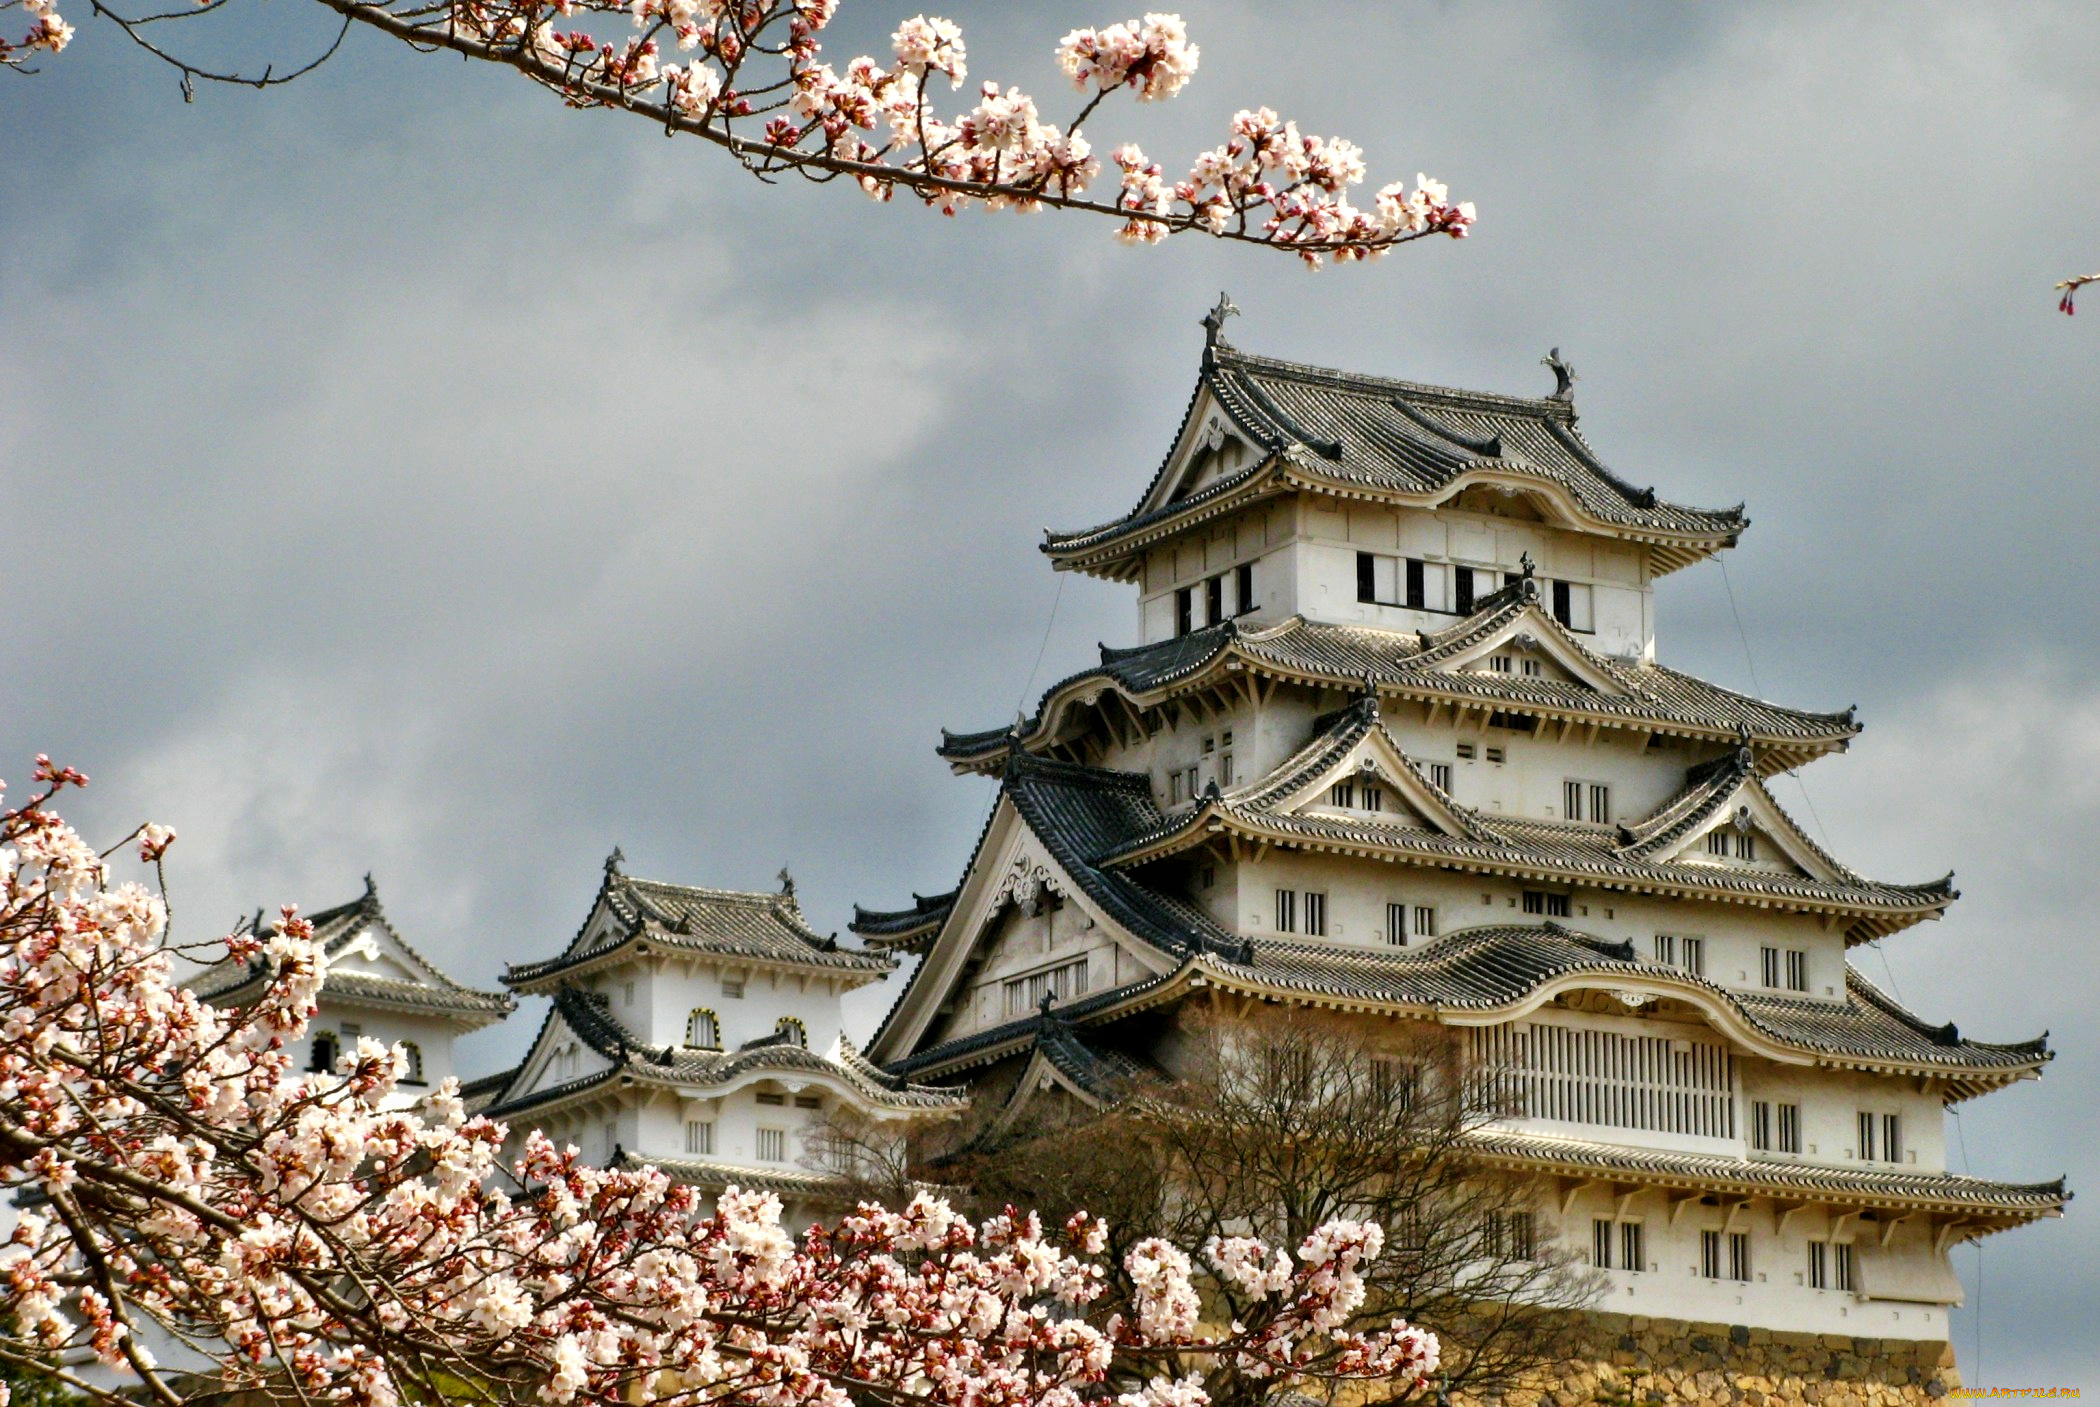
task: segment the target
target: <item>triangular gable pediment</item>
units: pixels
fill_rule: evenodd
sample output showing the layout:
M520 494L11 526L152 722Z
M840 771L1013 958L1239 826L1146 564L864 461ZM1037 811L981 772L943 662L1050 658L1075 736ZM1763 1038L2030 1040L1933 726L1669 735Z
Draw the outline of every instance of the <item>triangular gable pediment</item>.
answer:
M1467 829L1450 802L1413 767L1383 726L1372 726L1352 744L1300 778L1287 791L1273 797L1263 808L1280 814L1338 818L1412 828L1453 836L1464 834Z
M1179 435L1153 487L1135 512L1149 512L1197 495L1217 483L1245 472L1265 456L1260 441L1223 406L1206 383L1199 389Z
M405 945L384 920L374 918L364 923L350 936L331 945L330 970L430 986L450 986L449 982Z
M1628 696L1631 691L1607 669L1593 659L1535 602L1530 602L1503 624L1474 641L1427 665L1428 671L1458 674L1487 674L1521 683L1525 677L1572 683L1612 696Z
M1663 857L1664 862L1766 873L1792 873L1830 884L1846 884L1853 880L1813 843L1756 778L1746 776L1722 799L1713 804L1707 818L1689 830L1685 839Z
M1091 898L1020 815L1010 796L1002 793L987 831L950 912L892 1016L871 1044L870 1056L879 1063L893 1061L925 1045L963 1013L958 1001L989 962L1002 955L1001 942L1013 926L1008 915L1041 912L1045 906L1064 906L1109 939L1118 951L1118 964L1148 974L1165 973L1173 965L1163 955L1130 934ZM1089 972L1088 991L1105 990L1111 982ZM1056 966L1056 954L1046 950L1041 966ZM1122 986L1135 976L1114 983Z
M499 1102L507 1103L607 1071L613 1067L613 1061L598 1051L571 1026L557 1007L550 1011L540 1033Z

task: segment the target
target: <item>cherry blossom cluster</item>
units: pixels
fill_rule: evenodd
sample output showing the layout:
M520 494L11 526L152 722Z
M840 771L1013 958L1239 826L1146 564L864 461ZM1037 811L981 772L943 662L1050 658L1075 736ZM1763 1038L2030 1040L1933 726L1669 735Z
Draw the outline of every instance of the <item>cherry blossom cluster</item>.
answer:
M951 216L971 206L1022 211L1072 209L1112 217L1126 242L1146 244L1189 231L1289 250L1311 265L1370 258L1400 244L1434 235L1464 237L1475 212L1427 177L1383 187L1360 205L1349 196L1366 178L1362 151L1349 141L1306 134L1265 107L1238 112L1226 143L1203 154L1177 179L1131 144L1114 149L1114 190L1092 192L1103 167L1082 127L1104 100L1125 91L1142 103L1172 98L1194 77L1201 54L1178 15L1159 13L1065 34L1055 58L1082 96L1076 114L1064 125L1045 120L1034 98L1017 88L982 82L961 112L938 109L938 94L965 87L967 47L957 24L925 14L905 20L893 32L888 58L860 56L840 66L824 60L819 39L833 20L838 0L315 0L350 24L370 25L423 48L438 47L508 66L577 107L623 110L716 144L762 178L790 172L818 181L848 179L878 201L904 193ZM137 28L176 13L126 18L118 0L96 6L150 52L194 76L256 82L191 66ZM43 0L0 0L0 8L24 5L40 25L14 53L61 48L72 33ZM199 13L216 11L225 0L200 0Z
M0 67L23 67L39 53L56 54L64 50L74 35L74 29L58 12L51 0L8 0L0 5L0 18L19 8L27 26L12 28L12 34L0 30Z
M151 1348L172 1338L217 1361L226 1386L312 1402L387 1405L458 1393L498 1403L779 1407L910 1401L936 1407L1202 1407L1206 1364L1289 1383L1371 1380L1403 1395L1436 1369L1436 1339L1399 1321L1368 1336L1344 1332L1365 1297L1358 1267L1380 1252L1376 1227L1335 1221L1289 1252L1244 1239L1214 1242L1197 1261L1159 1239L1139 1243L1121 1265L1136 1292L1126 1313L1110 1307L1106 1227L1082 1212L1055 1229L1016 1209L974 1224L928 1191L897 1211L864 1203L831 1224L792 1234L773 1194L732 1188L712 1197L653 1168L596 1169L534 1131L506 1164L506 1127L466 1113L453 1080L413 1109L393 1107L406 1056L366 1037L329 1072L294 1071L287 1044L301 1038L327 976L327 955L296 911L205 945L176 944L158 878L175 833L149 825L99 854L59 817L53 798L87 779L39 758L35 799L0 816L0 1190L25 1208L0 1249L1 1361L95 1391L57 1364L78 1349L132 1373L161 1404L182 1400ZM219 1010L181 984L185 963L237 963L261 980L249 1005ZM1206 1319L1207 1285L1231 1284L1242 1307L1228 1325ZM154 884L114 873L136 862Z

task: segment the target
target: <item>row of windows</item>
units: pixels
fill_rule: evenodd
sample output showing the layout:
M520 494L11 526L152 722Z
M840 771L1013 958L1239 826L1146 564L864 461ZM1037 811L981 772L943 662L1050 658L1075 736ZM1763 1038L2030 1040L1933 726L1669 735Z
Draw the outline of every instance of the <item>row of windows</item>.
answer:
M1357 553L1357 592L1359 602L1462 615L1471 614L1477 600L1516 579L1516 574L1481 568L1361 552ZM1593 589L1587 584L1554 580L1542 581L1554 618L1571 629L1586 632L1594 629Z
M1643 1272L1652 1268L1646 1258L1644 1225L1641 1221L1595 1218L1592 1229L1591 1262L1596 1268ZM1710 1229L1701 1231L1699 1272L1706 1280L1748 1282L1753 1278L1751 1234ZM1810 1288L1849 1291L1855 1288L1853 1247L1850 1243L1810 1239L1806 1249L1805 1282Z
M1653 940L1654 959L1658 965L1680 967L1693 975L1704 976L1705 937L1664 934L1656 934Z
M1763 946L1761 950L1761 971L1762 985L1770 989L1779 989L1783 986L1787 990L1806 992L1809 988L1807 951L1799 949L1782 949L1772 946Z
M1228 729L1219 734L1203 735L1199 741L1203 763L1208 764L1215 760L1216 775L1221 788L1233 785L1235 778L1233 755L1234 733ZM1191 765L1169 772L1167 782L1169 805L1195 799L1200 793L1200 765Z
M324 1030L313 1034L308 1071L314 1073L334 1073L343 1047L354 1042L362 1035L361 1026L344 1022L340 1034ZM418 1043L411 1041L399 1042L405 1061L406 1069L400 1083L419 1086L426 1083L423 1055Z
M694 1008L689 1014L684 1045L694 1049L721 1050L720 1024L716 1013L710 1008ZM775 1027L775 1034L785 1038L789 1044L804 1047L808 1045L806 1024L796 1017L786 1016L779 1019Z
M1009 1017L1025 1014L1039 1008L1046 998L1061 1002L1084 993L1088 987L1088 959L1084 956L1048 969L1007 980L1003 984L1004 1013Z
M1802 1151L1800 1106L1796 1103L1757 1100L1752 1102L1749 1135L1750 1147L1755 1150L1798 1154Z
M1570 821L1588 821L1599 824L1609 824L1613 818L1609 785L1570 779L1564 782L1563 795L1563 817Z
M688 1119L685 1123L685 1153L690 1156L713 1156L717 1150L717 1126L714 1120ZM762 1125L757 1130L756 1154L760 1161L784 1163L787 1159L787 1129ZM796 1107L806 1109L820 1109L822 1100L814 1096L797 1096L794 1102ZM757 1098L761 1104L783 1105L785 1096L761 1093ZM609 1146L614 1128L608 1124L607 1133Z
M1211 576L1199 584L1177 589L1174 593L1175 635L1186 635L1199 628L1218 623L1230 617L1246 614L1256 609L1252 563L1242 563L1226 573Z
M1749 861L1757 859L1756 836L1749 832L1720 828L1708 833L1706 840L1707 853L1718 858L1731 858Z

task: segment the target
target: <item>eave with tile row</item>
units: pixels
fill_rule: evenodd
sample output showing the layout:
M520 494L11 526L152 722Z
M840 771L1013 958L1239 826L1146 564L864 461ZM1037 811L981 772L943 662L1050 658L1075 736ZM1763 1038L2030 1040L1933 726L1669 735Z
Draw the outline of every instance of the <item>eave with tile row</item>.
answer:
M753 969L826 974L848 987L880 980L896 967L894 958L841 947L834 937L816 933L805 921L791 889L775 895L708 889L629 877L610 860L591 917L604 908L616 921L593 934L589 917L560 956L537 962L511 965L502 980L515 991L546 994L606 967L661 954L715 958Z
M1457 1025L1491 1025L1522 1018L1566 992L1601 987L1683 1002L1750 1051L1779 1063L1902 1075L1936 1083L1950 1100L1968 1098L2036 1074L2051 1058L2045 1038L2003 1046L1964 1039L1952 1025L1935 1026L1905 1011L1848 966L1845 997L1829 1000L1733 991L1677 968L1639 961L1631 949L1555 924L1467 929L1409 950L1241 936L1229 932L1196 905L1150 888L1116 862L1133 844L1167 826L1144 778L1021 755L1013 761L969 867L974 872L988 840L1002 825L1025 825L1042 844L1068 884L1125 937L1154 954L1160 970L1141 980L1078 998L1057 1008L1062 1021L1089 1029L1208 989L1289 1003L1421 1018ZM947 943L967 943L969 917L952 904L934 935L915 944L928 962L888 1012L869 1049L893 1076L944 1078L1018 1054L1036 1038L1035 1017L915 1049L938 994L920 990Z
M1124 582L1138 579L1147 548L1270 499L1301 493L1429 510L1476 486L1527 497L1560 526L1646 545L1658 575L1691 564L1735 543L1749 522L1741 507L1711 511L1671 504L1613 474L1581 435L1571 397L1524 398L1437 387L1252 356L1213 336L1174 445L1134 509L1112 522L1076 532L1048 533L1041 547L1057 567ZM1177 500L1167 477L1207 406L1215 405L1258 452L1252 465Z
M1534 1175L1555 1185L1564 1203L1587 1189L1602 1188L1619 1197L1648 1189L1664 1192L1673 1218L1706 1198L1733 1209L1755 1201L1772 1205L1779 1215L1812 1207L1826 1208L1873 1226L1885 1244L1903 1220L1924 1215L1940 1220L1935 1235L1944 1244L2061 1213L2071 1198L2063 1179L2031 1184L2009 1183L1943 1173L1818 1165L1785 1158L1758 1159L1630 1147L1556 1135L1485 1128L1466 1133L1468 1151L1482 1162L1514 1173ZM1026 1066L1014 1088L1005 1117L1015 1117L1035 1090L1058 1083L1095 1110L1127 1104L1142 1111L1150 1088L1170 1078L1144 1062L1089 1038L1091 1033L1054 1014L1045 1012L1036 1022Z
M852 1097L873 1113L907 1115L960 1111L968 1100L960 1091L912 1082L877 1068L842 1038L834 1059L779 1037L762 1038L734 1050L702 1050L689 1047L650 1047L612 1015L603 996L564 986L554 990L552 1004L532 1047L538 1048L552 1023L561 1022L587 1046L612 1063L608 1068L566 1082L513 1097L508 1089L492 1098L482 1112L502 1120L528 1112L541 1116L612 1089L649 1086L714 1098L761 1081L795 1084L820 1083ZM511 1072L512 1082L522 1074L522 1067Z
M1690 770L1685 788L1635 825L1618 826L1513 818L1460 805L1433 784L1380 722L1375 700L1368 697L1342 712L1270 777L1231 792L1205 794L1190 810L1162 816L1156 827L1095 858L1106 868L1127 869L1175 854L1214 847L1234 857L1272 845L1313 852L1341 854L1604 892L1643 894L1820 914L1844 924L1848 944L1867 942L1940 914L1959 896L1950 876L1917 884L1884 883L1859 876L1818 846L1765 789L1754 749L1746 747ZM1747 804L1817 873L1797 875L1670 859L1669 850ZM1374 737L1380 742L1380 765L1432 828L1363 817L1292 810L1341 774L1337 770Z
M1085 739L1097 728L1115 740L1142 737L1170 709L1198 719L1238 704L1260 704L1278 684L1377 693L1381 699L1420 706L1431 726L1520 716L1537 726L1557 726L1562 739L1594 737L1606 730L1716 742L1753 741L1766 776L1845 748L1861 730L1853 709L1829 714L1793 709L1748 697L1649 661L1609 659L1593 652L1548 613L1521 580L1487 597L1472 615L1441 631L1421 634L1316 623L1296 616L1268 628L1244 629L1232 620L1153 645L1122 650L1101 646L1102 663L1049 687L1033 718L1002 728L966 733L944 732L938 752L955 771L996 775L1013 748L1084 762ZM1569 665L1573 681L1456 668L1503 644L1544 651Z

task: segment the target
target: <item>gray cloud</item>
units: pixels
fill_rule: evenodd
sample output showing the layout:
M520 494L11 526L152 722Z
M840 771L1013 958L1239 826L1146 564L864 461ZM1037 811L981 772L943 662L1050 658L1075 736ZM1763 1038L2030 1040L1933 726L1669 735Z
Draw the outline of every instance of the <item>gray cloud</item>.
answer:
M1859 956L1923 1012L2002 1039L2050 1026L2065 1054L2043 1082L1962 1111L1978 1173L2094 1179L2094 960L2083 936L2100 733L2091 705L2100 653L2083 565L2100 518L2090 447L2100 441L2100 332L2049 312L2048 282L2100 259L2095 32L2082 6L1276 8L1221 4L1190 11L1205 68L1183 99L1101 125L1175 158L1214 138L1237 103L1259 100L1365 143L1378 179L1432 172L1483 207L1479 237L1311 277L1278 258L1185 242L1137 253L1068 218L931 217L836 190L761 189L695 147L370 38L312 81L264 98L206 92L192 108L95 25L43 78L0 86L11 170L0 226L0 530L16 591L0 637L3 776L41 747L103 774L86 813L107 830L148 814L180 826L179 913L201 929L260 903L338 901L370 867L413 938L474 981L566 938L615 839L643 874L757 887L788 861L818 922L954 880L990 795L930 757L936 727L997 723L1036 689L1132 631L1123 592L1050 576L1033 548L1040 526L1093 523L1127 507L1165 445L1193 376L1197 315L1223 285L1247 310L1232 335L1256 349L1453 384L1537 389L1548 344L1578 362L1585 430L1628 475L1690 502L1748 501L1757 523L1727 571L1701 566L1664 585L1662 652L1674 664L1808 706L1864 705L1867 737L1804 779L1841 855L1893 879L1959 868L1967 897L1950 918ZM1984 1382L2072 1385L2093 1375L2093 1238L2078 1214L1985 1247ZM1092 10L961 5L977 71L1057 93L1048 42ZM859 0L851 43L876 44L899 13ZM480 1042L492 1063L524 1037L512 1030Z

